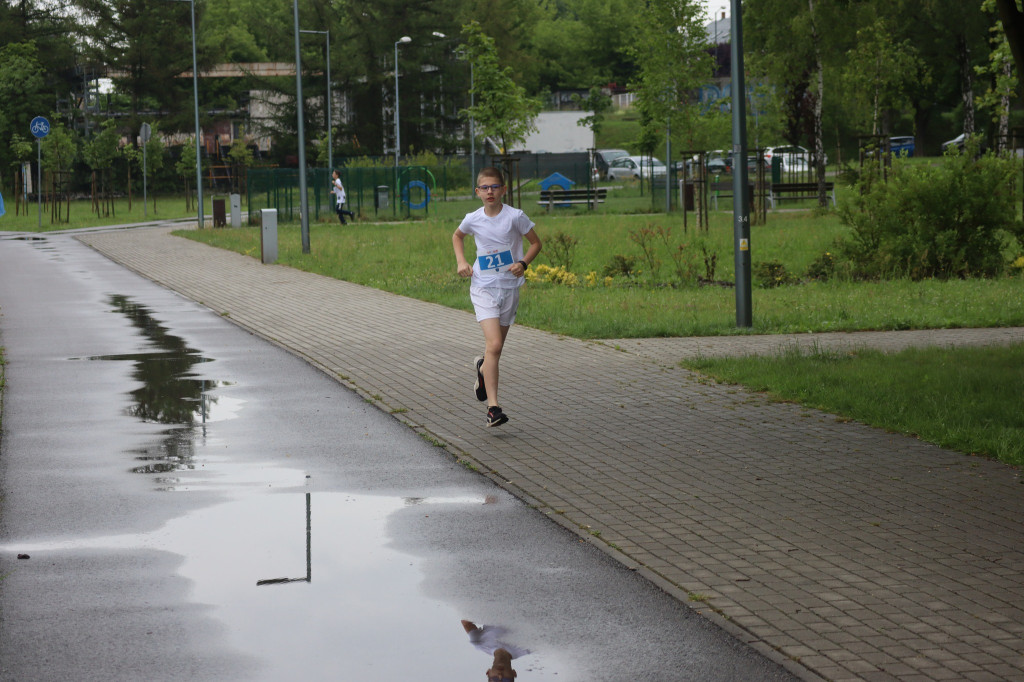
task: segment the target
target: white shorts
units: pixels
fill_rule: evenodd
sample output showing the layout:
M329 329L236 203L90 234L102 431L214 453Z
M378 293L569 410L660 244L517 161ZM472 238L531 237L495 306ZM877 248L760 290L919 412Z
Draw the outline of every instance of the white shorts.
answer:
M476 287L470 286L470 297L473 304L478 322L487 319L498 318L500 326L508 327L514 323L519 301L519 288Z

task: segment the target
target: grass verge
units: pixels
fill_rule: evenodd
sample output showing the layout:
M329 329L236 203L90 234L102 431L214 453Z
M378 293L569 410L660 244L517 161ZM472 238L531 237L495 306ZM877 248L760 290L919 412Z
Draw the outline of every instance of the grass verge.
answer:
M797 349L766 357L710 358L683 361L682 365L726 383L740 384L779 400L796 402L963 452L991 457L1016 466L1024 464L1024 344L1003 347L910 349L891 354L870 350L801 353Z
M557 235L577 240L570 269L581 283L574 286L543 281L529 283L523 293L518 320L522 324L578 338L643 338L648 337L1009 326L1024 325L1024 297L1020 296L1021 275L987 280L851 282L834 280L752 289L753 329L735 327L735 290L727 286L697 286L694 278L683 284L677 272L728 282L733 281L732 230L730 214L715 214L709 231L685 230L678 215L574 215L548 218L541 213L535 216L538 232L547 244L536 265L551 264ZM279 262L285 265L468 311L468 284L455 274L450 236L462 215L447 215L413 223L349 224L313 223L310 227L311 254L302 254L299 226L286 224L279 227ZM752 231L754 261L780 261L790 273L801 274L846 231L834 216L779 213ZM181 231L183 236L259 258L260 240L258 228ZM615 277L607 287L602 275L618 255L634 259L635 271ZM660 229L669 239L649 243L648 257L634 239L641 231ZM716 264L710 271L704 260L713 255ZM585 284L591 272L595 286Z
M37 203L33 203L20 207L20 215L15 215L15 207L13 199L6 200L7 213L0 219L0 231L44 232L122 224L195 217L199 211L194 204L192 208L186 209L184 196L157 197L155 202L151 195L145 208L140 195L132 199L130 211L128 199L124 197L115 199L110 215L99 216L91 209L91 201L87 199L70 201L70 208L62 204L66 222L51 222L51 209L49 205L42 206L41 225ZM207 197L204 202L207 217L212 215L212 198Z

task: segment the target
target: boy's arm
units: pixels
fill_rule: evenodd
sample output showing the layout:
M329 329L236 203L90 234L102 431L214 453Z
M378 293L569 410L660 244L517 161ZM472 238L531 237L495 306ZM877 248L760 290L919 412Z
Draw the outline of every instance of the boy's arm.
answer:
M456 229L452 236L453 245L453 249L456 257L458 274L463 277L471 277L473 271L472 266L466 261L464 253L464 238L466 236L460 229Z
M542 249L542 242L532 227L524 236L530 245L523 259L527 266L535 259ZM515 276L523 276L526 270L522 263L515 263L508 270Z

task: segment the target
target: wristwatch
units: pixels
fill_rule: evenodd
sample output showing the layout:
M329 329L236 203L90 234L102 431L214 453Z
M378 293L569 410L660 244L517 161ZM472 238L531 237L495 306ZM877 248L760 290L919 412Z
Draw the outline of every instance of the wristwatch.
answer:
M519 260L518 263L522 265L524 272L529 268L528 263L527 263L523 260Z

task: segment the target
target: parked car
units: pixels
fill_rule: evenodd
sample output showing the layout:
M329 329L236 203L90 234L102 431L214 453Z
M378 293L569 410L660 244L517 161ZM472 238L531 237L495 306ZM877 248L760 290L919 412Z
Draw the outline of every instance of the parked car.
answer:
M715 150L708 153L707 160L707 169L710 174L723 174L732 172L732 156L731 152L725 152L721 150Z
M622 149L597 149L594 155L594 167L596 179L604 179L608 180L612 179L608 172L609 166L613 160L624 157L628 157L631 153Z
M608 173L609 179L621 180L646 178L649 174L654 177L664 177L667 172L666 165L656 158L644 155L639 156L628 156L615 159L610 163Z
M915 138L912 136L894 136L889 139L890 152L894 155L897 155L910 157L914 156L915 148Z
M710 175L732 174L734 165L733 160L734 155L732 151L714 150L706 154L706 165ZM692 174L695 165L699 157L696 155L684 161L677 161L672 165L677 171L681 171L685 168L688 174ZM747 162L748 175L756 172L757 164L757 155L749 155Z
M793 146L783 146L766 148L764 155L765 161L769 168L771 167L771 161L773 157L777 156L782 159L782 171L806 170L812 166L812 154L805 148L798 145ZM824 163L828 163L827 155L824 155Z
M966 139L966 133L961 133L961 134L950 140L943 143L941 147L943 154L951 147L963 151Z

